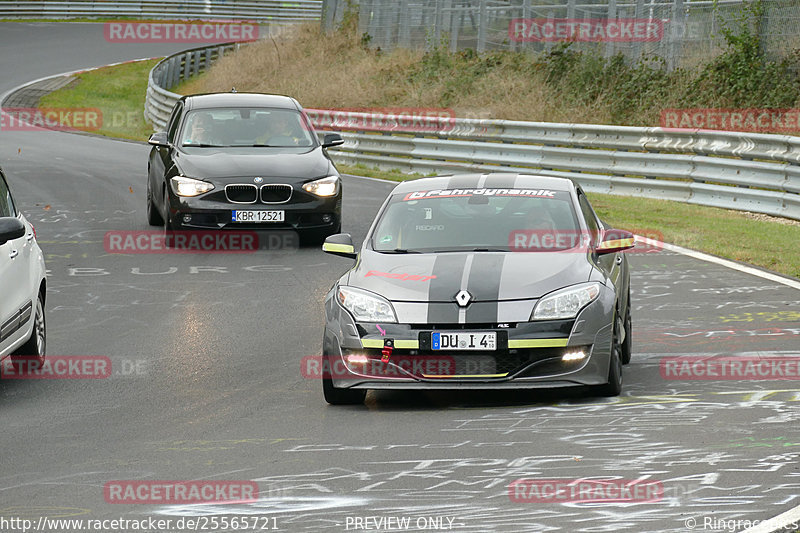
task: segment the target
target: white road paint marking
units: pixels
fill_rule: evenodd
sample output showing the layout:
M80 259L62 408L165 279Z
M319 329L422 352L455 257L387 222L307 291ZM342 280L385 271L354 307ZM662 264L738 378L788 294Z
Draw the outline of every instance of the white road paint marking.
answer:
M709 262L748 274L779 283L800 290L800 281L778 275L732 261L682 247L675 245L636 235L636 240L649 245L661 247L661 248L703 261Z
M795 528L794 524L800 523L800 506L796 507L773 518L760 523L756 526L743 531L742 533L773 533L779 531L788 531L786 528L791 525Z

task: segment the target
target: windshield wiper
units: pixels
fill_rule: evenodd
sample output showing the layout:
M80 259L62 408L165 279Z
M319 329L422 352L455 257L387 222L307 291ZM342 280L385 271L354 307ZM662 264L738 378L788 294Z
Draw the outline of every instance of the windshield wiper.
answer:
M417 250L404 249L396 248L397 249L387 250L375 250L380 253L393 254L416 254L423 253Z
M190 144L186 144L182 146L185 147L198 147L202 148L215 147L225 147L222 145L211 144L197 143L192 143Z
M477 247L473 248L463 247L465 248L455 248L435 250L433 253L448 253L471 252L506 252L511 251L506 248Z

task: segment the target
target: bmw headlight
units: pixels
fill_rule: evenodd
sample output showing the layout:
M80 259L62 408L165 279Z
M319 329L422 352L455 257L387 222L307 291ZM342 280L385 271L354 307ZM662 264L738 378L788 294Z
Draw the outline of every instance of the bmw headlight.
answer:
M329 197L334 196L338 193L339 187L339 176L331 176L309 182L303 185L302 188L306 191L320 197Z
M567 319L576 317L579 311L599 296L600 292L601 284L597 282L589 282L576 285L555 291L545 296L538 301L531 316L531 320L542 320Z
M363 322L379 322L396 323L397 321L394 311L390 303L385 298L373 293L351 287L340 286L338 289L338 300L340 304L352 314L356 321Z
M205 181L181 176L176 176L171 178L170 182L175 195L186 197L191 197L206 193L214 189L214 185Z

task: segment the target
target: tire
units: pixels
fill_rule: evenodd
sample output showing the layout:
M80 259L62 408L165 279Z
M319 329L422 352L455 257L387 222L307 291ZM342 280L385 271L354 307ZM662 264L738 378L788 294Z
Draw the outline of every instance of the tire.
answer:
M323 394L326 402L332 405L354 405L363 404L367 390L351 389L343 389L334 387L331 378L323 376L322 381Z
M162 226L164 223L163 217L161 215L158 211L157 207L153 204L152 193L149 176L148 178L147 193L147 220L149 225L154 226Z
M621 392L623 383L622 371L621 346L618 342L618 336L615 330L612 341L611 354L609 366L608 379L607 383L596 387L596 392L598 396L609 397L619 396ZM614 326L616 329L616 321Z
M624 323L625 338L621 346L620 358L623 365L626 365L630 363L632 355L632 324L630 310L630 297L628 301L628 306Z
M165 217L163 217L164 223L165 232L176 231L180 229L180 225L171 220L169 209L169 201L168 192L165 187L164 194Z
M12 354L12 358L29 360L34 359L44 362L46 355L46 322L44 300L44 295L41 291L38 296L34 310L34 323L30 338Z
M164 191L164 203L166 215L163 219L164 238L165 236L164 244L165 248L174 248L170 237L175 233L173 232L180 230L180 226L171 221L169 214L169 210L168 193L166 189Z

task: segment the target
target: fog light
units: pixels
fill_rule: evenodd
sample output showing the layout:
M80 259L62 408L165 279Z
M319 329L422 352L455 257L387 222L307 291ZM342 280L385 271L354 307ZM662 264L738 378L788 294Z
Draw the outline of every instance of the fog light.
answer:
M581 360L585 358L586 354L581 349L576 351L571 351L567 352L562 355L562 362L572 362Z
M328 214L324 214L322 217L322 221L325 223L330 223L332 220L332 215Z
M187 214L183 215L183 222L186 223L190 223L192 219L192 215L190 214Z
M362 354L352 354L345 356L345 359L348 364L368 364L369 359L366 355Z

